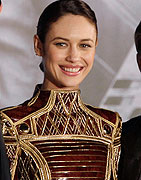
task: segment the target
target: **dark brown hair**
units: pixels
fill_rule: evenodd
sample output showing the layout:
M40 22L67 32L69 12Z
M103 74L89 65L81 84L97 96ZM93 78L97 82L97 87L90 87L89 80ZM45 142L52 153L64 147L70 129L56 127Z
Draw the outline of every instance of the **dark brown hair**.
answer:
M73 14L74 15L80 15L86 17L89 21L95 25L96 31L98 35L97 20L94 12L84 1L80 0L57 0L46 7L42 13L39 19L37 29L37 34L39 37L42 43L46 42L45 41L46 34L47 34L52 23L56 22L59 18L69 13Z
M135 34L135 43L137 51L137 52L141 52L141 20L140 22L136 29Z

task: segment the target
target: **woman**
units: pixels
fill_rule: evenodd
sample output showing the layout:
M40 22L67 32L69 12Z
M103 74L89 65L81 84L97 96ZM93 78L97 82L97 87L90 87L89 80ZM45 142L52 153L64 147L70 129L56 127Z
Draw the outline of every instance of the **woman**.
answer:
M3 129L6 141L7 148L10 149L8 154L11 164L11 169L12 179L16 180L39 179L43 180L96 179L117 180L117 167L120 149L120 136L121 122L118 114L110 111L90 106L83 103L80 97L79 85L87 75L91 69L93 64L98 33L97 26L97 21L94 13L87 4L80 0L59 0L49 5L40 16L37 28L37 33L34 37L34 44L36 55L41 56L42 58L41 68L44 72L44 79L43 84L37 86L32 98L21 105L3 110L1 113L3 121Z

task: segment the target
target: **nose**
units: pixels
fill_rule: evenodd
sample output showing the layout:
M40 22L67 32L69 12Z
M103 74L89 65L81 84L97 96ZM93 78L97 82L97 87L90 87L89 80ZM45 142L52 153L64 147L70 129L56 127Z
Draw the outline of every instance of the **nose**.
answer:
M72 62L76 62L80 60L80 50L76 47L70 47L68 51L68 53L66 59L67 61Z

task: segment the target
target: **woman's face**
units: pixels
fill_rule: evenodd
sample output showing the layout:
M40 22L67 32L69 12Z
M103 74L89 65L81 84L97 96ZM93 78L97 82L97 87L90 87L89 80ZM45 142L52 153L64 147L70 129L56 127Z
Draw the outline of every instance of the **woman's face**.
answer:
M35 38L35 51L36 47L40 52L36 54L43 56L42 57L45 70L44 74L44 78L43 89L56 89L61 88L69 90L78 89L80 84L87 75L91 69L94 61L95 50L96 46L96 32L95 25L89 22L84 16L68 14L58 19L58 21L52 24L49 31L46 36L45 42L43 45L40 41L36 35Z

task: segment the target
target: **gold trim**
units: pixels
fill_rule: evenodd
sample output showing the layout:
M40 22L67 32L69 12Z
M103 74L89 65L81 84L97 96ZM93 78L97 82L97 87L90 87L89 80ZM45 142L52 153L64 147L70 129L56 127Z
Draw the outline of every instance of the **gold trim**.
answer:
M36 141L41 140L39 141L46 140L64 140L62 139L69 140L87 140L99 142L103 142L105 144L109 145L111 142L111 140L104 138L92 136L82 135L50 135L46 136L32 136L29 138L28 136L28 139L24 138L21 138L21 140L26 140L27 142L27 140L31 142L34 141Z
M31 101L28 102L27 106L32 106L36 101L39 96L40 92L39 90L36 95L34 95L36 96L32 98Z
M26 141L23 142L22 140L20 143L21 148L33 158L35 163L39 169L41 177L41 180L51 180L51 173L47 163L45 159L37 148L30 143Z
M7 147L9 145L18 145L19 147L16 153L16 160L18 160L19 152L20 154L20 148L25 152L29 154L33 159L35 163L39 169L42 180L51 180L51 173L47 162L39 150L35 146L30 143L34 142L39 140L41 144L55 143L46 141L55 140L55 141L62 140L80 140L103 143L107 148L107 160L106 169L105 180L110 180L111 174L113 172L113 179L117 180L117 176L116 171L119 158L120 146L120 140L121 120L118 113L114 113L116 118L114 123L104 118L91 110L83 103L81 99L79 90L70 91L68 90L51 90L48 101L44 107L32 113L21 119L16 122L14 122L5 114L3 109L2 114L3 118L7 120L10 124L14 133L13 135L9 136L4 136ZM26 123L27 120L30 121L31 134L21 135L18 134L17 127L23 123ZM111 128L111 135L104 134L103 128L103 124L108 124ZM39 96L40 92L40 91L32 98L28 104L28 106L32 106L36 101ZM46 129L48 120L51 125L52 130L53 128L54 133L47 129ZM41 134L38 135L37 128L42 129ZM71 103L68 110L65 103ZM57 124L59 122L63 130L60 130ZM67 99L70 92L72 93L71 99ZM60 101L56 106L56 96ZM14 174L17 166L13 166L13 170ZM45 119L41 119L41 115L45 115ZM70 118L74 125L70 126ZM54 118L48 113L53 112ZM76 114L76 116L71 114L73 110ZM68 93L66 96L63 96L63 93ZM58 108L57 112L54 112L55 108ZM70 134L76 130L76 134ZM63 110L64 115L61 115L62 112L61 107ZM51 134L48 134L44 131L47 131ZM75 102L78 97L78 100L75 104ZM13 108L7 108L8 110ZM81 122L78 122L79 118ZM77 111L74 110L78 108ZM60 105L59 109L58 105ZM81 126L83 127L81 130ZM77 116L78 118L76 121ZM17 106L15 107L21 107ZM92 129L89 128L92 127Z

